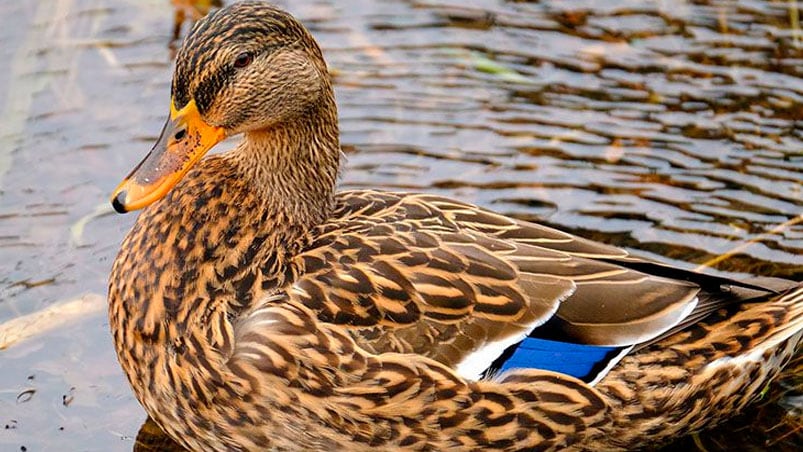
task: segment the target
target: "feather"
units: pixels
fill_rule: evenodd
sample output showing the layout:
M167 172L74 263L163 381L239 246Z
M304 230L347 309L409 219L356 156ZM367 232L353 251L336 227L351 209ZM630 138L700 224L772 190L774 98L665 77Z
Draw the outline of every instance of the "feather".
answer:
M616 358L621 358L622 352L629 347L585 345L528 337L505 352L500 360L494 363L500 373L517 368L525 368L548 370L569 375L587 382L595 380L603 370L610 369L609 363Z

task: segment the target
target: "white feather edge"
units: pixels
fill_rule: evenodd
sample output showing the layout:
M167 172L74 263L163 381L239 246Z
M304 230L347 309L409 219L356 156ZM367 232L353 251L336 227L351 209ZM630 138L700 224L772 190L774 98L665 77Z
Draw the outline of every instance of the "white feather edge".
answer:
M594 386L600 381L626 356L631 352L635 345L635 344L624 348L622 351L609 361L606 365L595 377L589 384L589 386ZM699 298L695 297L682 311L675 322L647 337L641 338L636 344L649 340L662 334L675 326L691 314L699 302Z
M525 339L534 330L537 325L533 326L519 334L509 336L500 340L488 343L473 351L466 355L457 365L455 369L458 375L469 380L477 380L508 347Z
M467 354L455 367L457 374L466 379L476 381L508 347L521 341L530 335L534 329L543 324L556 313L561 303L556 303L555 308L551 313L535 322L532 326L518 334L512 335L499 340L488 343ZM619 362L632 351L634 344L626 347L607 363L604 369L598 373L588 385L593 386L603 379ZM678 324L692 312L699 302L699 298L695 297L681 312L676 321L646 338L641 338L635 343L640 343L662 334ZM569 295L574 291L570 291L565 297Z
M575 291L576 287L572 281L572 286L571 290L567 290L565 294L554 304L554 308L547 314L537 319L530 325L519 333L491 342L485 344L468 353L455 367L456 374L465 379L474 381L479 380L481 376L491 365L508 347L521 341L530 335L534 329L540 326L553 317L559 308L561 302L570 296Z
M587 384L590 386L594 386L606 376L620 361L632 351L634 345L626 347L618 354L613 358L609 360L605 367L598 373L592 381Z

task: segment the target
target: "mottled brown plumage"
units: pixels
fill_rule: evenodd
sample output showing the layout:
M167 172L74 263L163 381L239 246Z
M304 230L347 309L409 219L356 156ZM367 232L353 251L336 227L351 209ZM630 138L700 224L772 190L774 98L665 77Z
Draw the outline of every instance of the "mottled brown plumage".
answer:
M291 16L260 1L239 2L199 21L180 50L173 83L172 116L151 155L114 193L115 208L124 211L167 193L143 212L123 243L110 277L110 323L119 359L140 402L163 430L192 450L371 450L376 449L447 450L600 450L630 448L704 428L744 407L797 349L803 325L803 286L776 295L721 286L729 282L640 260L621 250L438 196L370 191L334 192L340 157L336 106L324 59L312 36ZM524 336L543 323L565 341L638 347L594 386L565 375L537 369L516 369L488 379L472 379L477 370L466 364L478 349ZM243 133L245 140L234 150L199 161L182 179L179 174L221 137Z

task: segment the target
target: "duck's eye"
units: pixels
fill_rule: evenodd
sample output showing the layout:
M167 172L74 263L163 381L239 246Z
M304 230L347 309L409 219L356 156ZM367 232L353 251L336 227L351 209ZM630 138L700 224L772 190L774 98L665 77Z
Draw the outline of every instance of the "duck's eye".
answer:
M253 54L250 52L243 52L236 57L234 61L234 67L239 69L248 66L253 60Z

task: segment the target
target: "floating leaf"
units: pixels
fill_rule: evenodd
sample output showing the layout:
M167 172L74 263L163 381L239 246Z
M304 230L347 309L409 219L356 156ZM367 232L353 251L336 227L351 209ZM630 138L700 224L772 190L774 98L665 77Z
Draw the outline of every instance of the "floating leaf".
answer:
M470 55L474 68L481 72L492 74L507 81L527 83L531 82L530 79L518 72L498 62L479 52L471 52Z

